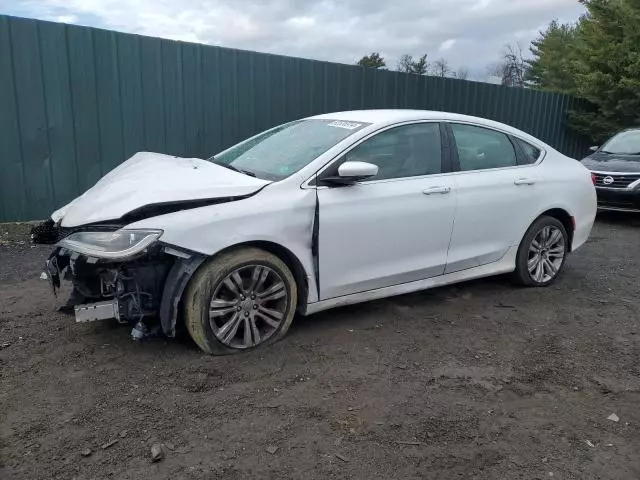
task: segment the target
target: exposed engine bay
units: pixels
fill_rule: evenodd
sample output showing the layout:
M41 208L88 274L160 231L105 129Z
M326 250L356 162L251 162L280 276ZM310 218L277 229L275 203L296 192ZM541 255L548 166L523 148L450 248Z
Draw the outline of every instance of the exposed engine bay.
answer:
M46 268L55 294L62 279L72 282L73 290L67 306L74 306L76 322L87 322L114 318L121 323L134 323L137 330L146 332L152 330L157 321L166 278L176 258L161 252L159 248L133 260L125 262L108 262L73 253L63 248L57 248L47 260Z
M122 263L111 263L103 261L92 262L94 259L59 248L53 252L48 262L48 269L56 290L60 278L71 281L74 289L74 297L89 302L115 300L118 310L114 312L116 319L138 321L148 317L157 315L165 281L169 270L173 264L174 258L160 252L149 253L137 259ZM86 321L90 321L90 315L86 313Z
M159 243L155 243L134 257L123 260L114 260L98 258L72 251L58 244L47 260L43 277L48 279L56 297L63 281L69 281L72 286L72 292L66 306L74 310L76 322L88 322L115 318L119 323L130 323L136 325L131 335L137 340L161 329L167 335L174 336L180 297L189 277L203 260L200 256L170 248ZM33 227L32 238L35 243L56 243L71 233L61 229L50 220Z

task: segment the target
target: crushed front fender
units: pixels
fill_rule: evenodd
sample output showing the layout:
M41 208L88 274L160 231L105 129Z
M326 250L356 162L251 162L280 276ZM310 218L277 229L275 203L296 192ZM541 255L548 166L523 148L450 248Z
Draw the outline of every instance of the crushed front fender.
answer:
M197 269L204 261L206 257L198 255L192 255L188 258L178 258L173 265L169 273L165 282L159 313L160 321L164 334L170 337L174 337L176 325L179 313L179 306L182 295L189 281Z

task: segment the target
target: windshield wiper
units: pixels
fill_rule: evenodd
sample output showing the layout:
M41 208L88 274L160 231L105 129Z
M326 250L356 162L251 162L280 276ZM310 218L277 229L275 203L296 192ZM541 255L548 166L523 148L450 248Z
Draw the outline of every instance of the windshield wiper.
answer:
M253 172L247 170L241 169L229 164L225 164L217 163L215 164L243 174L253 177L257 177L257 175Z

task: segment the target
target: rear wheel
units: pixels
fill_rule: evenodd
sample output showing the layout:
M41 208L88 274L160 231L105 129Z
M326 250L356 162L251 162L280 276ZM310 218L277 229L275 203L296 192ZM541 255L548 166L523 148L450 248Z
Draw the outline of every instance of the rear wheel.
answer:
M515 280L519 283L526 286L542 287L552 284L557 278L565 264L569 246L569 237L563 224L554 217L542 216L535 221L528 230L521 243L518 251L514 276Z
M186 326L192 338L203 351L212 354L229 354L241 352L277 341L286 333L293 319L297 302L297 287L291 271L277 256L263 250L250 247L224 253L214 258L198 270L190 282L184 300Z

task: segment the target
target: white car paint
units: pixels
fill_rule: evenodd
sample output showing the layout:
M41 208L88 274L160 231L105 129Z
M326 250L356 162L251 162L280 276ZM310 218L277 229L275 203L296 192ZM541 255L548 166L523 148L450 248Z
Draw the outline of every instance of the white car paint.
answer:
M311 118L370 124L329 149L293 175L277 182L256 179L197 159L182 159L145 153L139 154L107 175L90 190L53 216L65 226L76 226L103 220L113 220L138 207L158 202L236 196L259 192L246 199L174 212L149 218L131 224L126 227L163 230L160 241L172 246L212 256L226 248L249 242L269 242L285 248L296 257L305 271L308 283L307 314L332 307L515 270L516 249L528 227L541 214L550 209L563 209L574 219L576 226L572 247L573 251L585 242L595 219L596 197L588 169L526 133L493 121L449 113L406 110L381 110L332 113ZM537 165L468 172L456 172L410 178L366 182L341 188L313 187L312 182L317 173L355 144L389 126L424 121L466 123L497 130L527 141L545 153ZM314 268L313 233L316 211L318 215L319 246L318 271Z
M138 229L146 229L151 223L164 232L160 239L164 243L211 256L229 247L247 242L270 242L285 248L295 255L305 270L309 287L309 302L318 301L311 247L316 195L314 190L290 189L282 182L270 184L258 194L242 200L181 211L150 218L130 224L127 228Z
M510 247L518 244L533 219L541 213L540 207L545 201L541 195L539 166L520 166L515 167L456 173L452 175L458 199L458 206L448 254L446 273L450 273L495 262L501 259Z
M436 175L384 181L364 182L347 188L323 188L318 191L320 218L319 245L320 271L320 298L325 299L410 282L442 274L445 268L456 205L456 193L428 195L424 193L451 181L442 176Z
M422 280L385 287L354 294L336 297L308 304L305 313L308 315L332 308L354 304L418 291L485 277L513 272L517 253L517 247L511 247L501 260L493 263L456 272L428 278Z
M271 182L242 174L219 166L205 160L193 158L183 158L148 152L139 152L101 178L95 185L74 201L52 214L52 218L55 222L62 220L62 227L73 227L84 224L116 219L127 213L149 204L204 199L210 199L251 194Z

